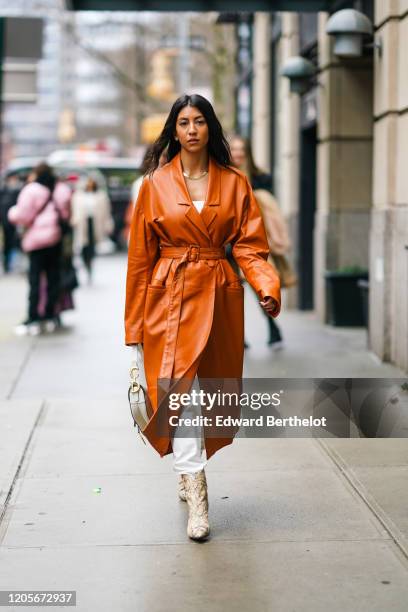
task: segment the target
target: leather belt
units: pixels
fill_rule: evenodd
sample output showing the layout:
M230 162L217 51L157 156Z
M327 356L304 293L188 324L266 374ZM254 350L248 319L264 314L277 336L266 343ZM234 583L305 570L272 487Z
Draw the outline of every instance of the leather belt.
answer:
M167 312L167 319L164 348L159 376L160 379L171 379L173 370L182 303L185 267L187 263L201 260L210 259L216 260L226 258L225 248L221 247L204 247L197 244L182 246L160 246L160 257L179 259L175 270L170 289L169 302Z
M183 260L186 254L186 261L190 262L193 261L198 261L202 259L218 259L227 257L226 256L224 247L203 247L196 244L185 246L176 247L178 246L164 246L160 247L160 256L167 258L182 258Z

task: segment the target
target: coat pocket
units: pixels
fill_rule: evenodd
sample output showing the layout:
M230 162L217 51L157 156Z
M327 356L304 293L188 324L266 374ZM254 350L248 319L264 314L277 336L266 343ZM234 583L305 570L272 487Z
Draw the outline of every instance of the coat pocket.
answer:
M148 287L165 287L167 279L169 275L171 266L173 259L164 258L160 258L157 263L153 271L152 276Z

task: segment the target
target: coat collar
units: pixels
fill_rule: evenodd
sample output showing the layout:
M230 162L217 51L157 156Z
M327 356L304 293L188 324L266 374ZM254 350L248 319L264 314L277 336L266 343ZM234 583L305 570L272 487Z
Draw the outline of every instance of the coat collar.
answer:
M181 155L179 151L170 161L173 183L176 189L176 195L177 203L187 205L192 205L191 199L188 192L183 174L182 173ZM209 159L209 176L207 196L205 204L209 206L218 206L220 202L221 174L221 168L210 154Z
M221 184L221 168L213 158L209 155L209 173L207 194L202 212L199 214L192 202L182 173L181 156L180 151L169 161L172 179L175 190L175 196L178 204L186 206L186 215L189 219L211 243L211 237L208 231L209 227L216 217L217 213L216 207L220 206Z

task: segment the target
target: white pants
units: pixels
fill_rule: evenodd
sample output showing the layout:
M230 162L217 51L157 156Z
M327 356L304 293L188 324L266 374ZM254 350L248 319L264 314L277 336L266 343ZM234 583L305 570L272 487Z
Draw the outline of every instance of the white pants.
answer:
M203 469L207 462L204 443L202 437L203 433L201 427L195 427L193 431L194 437L189 438L185 437L177 436L177 427L173 441L173 467L175 472L182 473L193 473ZM131 347L132 365L137 365L140 373L140 380L144 387L147 387L144 365L144 353L142 344L138 344ZM189 414L184 416L194 416L201 413L200 406L189 406L185 407ZM199 389L197 375L192 385Z
M201 440L194 437L190 438L184 437L179 437L175 436L173 440L173 470L179 474L186 473L194 473L201 470L206 466L207 462L205 450L202 452Z
M177 434L182 428L176 427L175 434L172 442L173 452L173 470L179 474L186 473L194 473L199 471L204 468L207 462L205 447L203 436L203 431L201 426L195 426L190 430L194 437L183 437ZM183 417L193 417L197 415L201 415L201 407L189 405L183 410ZM198 381L196 377L195 384Z

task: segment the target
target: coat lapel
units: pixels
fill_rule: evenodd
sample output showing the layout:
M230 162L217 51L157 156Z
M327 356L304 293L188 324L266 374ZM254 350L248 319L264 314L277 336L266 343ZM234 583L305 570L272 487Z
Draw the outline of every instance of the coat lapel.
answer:
M207 194L204 206L200 214L192 202L182 173L181 156L179 151L170 162L173 184L175 188L175 192L176 200L179 205L183 205L186 209L185 213L187 218L211 244L211 238L208 229L213 222L217 215L217 208L220 203L221 179L221 170L213 158L209 156L209 174Z
M211 224L213 223L217 216L220 204L221 190L221 168L214 159L210 155L209 162L209 177L207 197L205 204L201 212L201 216L208 230Z

